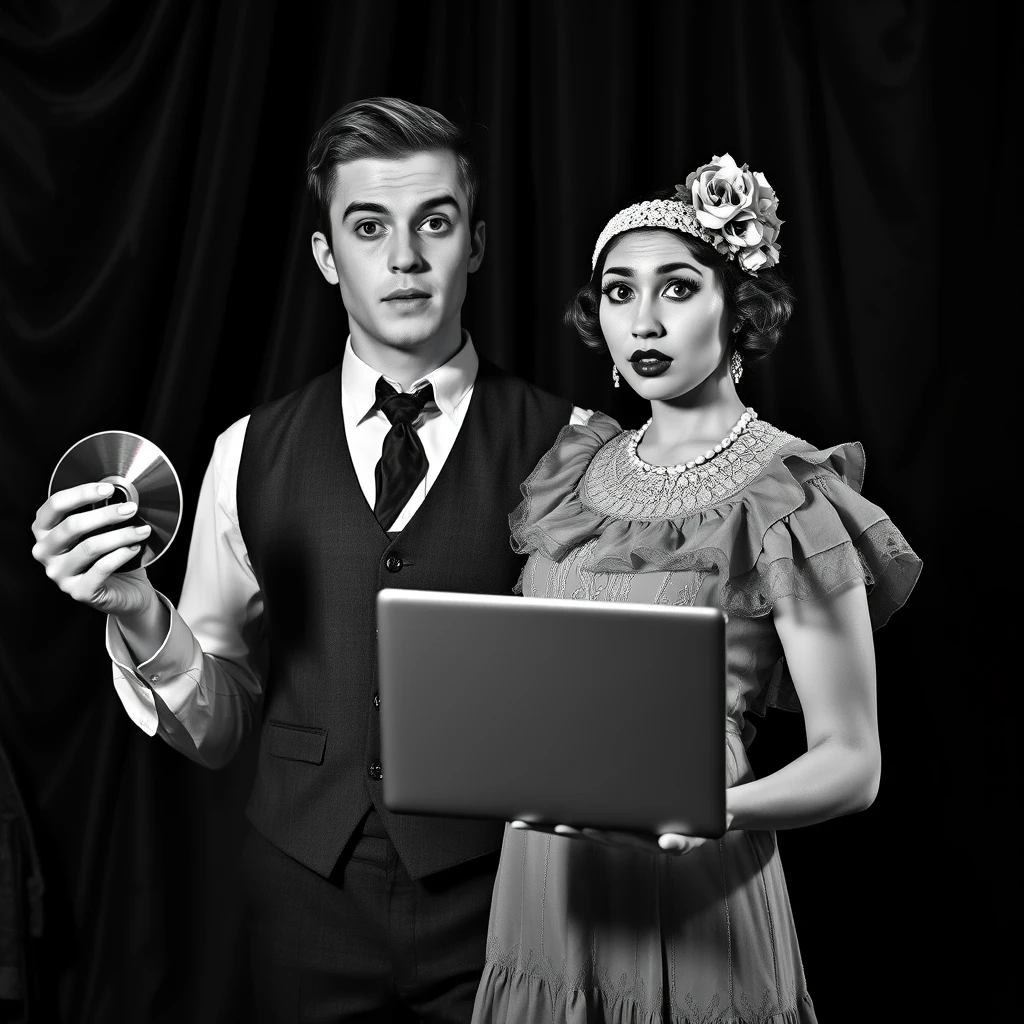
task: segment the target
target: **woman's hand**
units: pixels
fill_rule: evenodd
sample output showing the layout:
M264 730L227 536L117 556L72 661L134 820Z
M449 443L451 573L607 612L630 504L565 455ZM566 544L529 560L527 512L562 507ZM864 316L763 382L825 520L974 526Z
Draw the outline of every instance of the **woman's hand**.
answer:
M563 824L551 826L533 824L520 820L515 820L510 823L511 827L521 830L531 830L544 832L570 838L596 842L606 846L639 849L649 853L666 853L677 856L688 854L706 842L705 838L668 833L657 836L650 836L640 833L590 828L579 829Z

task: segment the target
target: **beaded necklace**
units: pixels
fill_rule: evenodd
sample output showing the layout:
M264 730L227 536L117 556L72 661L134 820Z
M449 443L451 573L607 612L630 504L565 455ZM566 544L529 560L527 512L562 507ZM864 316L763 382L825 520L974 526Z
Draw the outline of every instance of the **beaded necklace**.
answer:
M709 461L733 444L747 429L750 423L758 418L754 408L748 407L728 434L717 444L702 455L685 463L672 466L653 465L642 460L637 453L638 445L653 421L653 417L633 433L628 442L627 447L630 460L644 472L653 472L663 475L683 473Z

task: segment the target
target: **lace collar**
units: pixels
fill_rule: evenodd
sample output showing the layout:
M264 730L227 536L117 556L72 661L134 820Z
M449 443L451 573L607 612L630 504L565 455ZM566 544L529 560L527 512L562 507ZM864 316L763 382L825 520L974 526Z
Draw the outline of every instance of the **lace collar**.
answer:
M581 502L592 511L614 519L638 521L677 519L707 510L734 496L761 473L785 445L795 440L793 436L761 420L754 420L730 447L712 459L692 469L663 473L649 471L630 449L631 431L622 431L598 450L583 476L579 492Z

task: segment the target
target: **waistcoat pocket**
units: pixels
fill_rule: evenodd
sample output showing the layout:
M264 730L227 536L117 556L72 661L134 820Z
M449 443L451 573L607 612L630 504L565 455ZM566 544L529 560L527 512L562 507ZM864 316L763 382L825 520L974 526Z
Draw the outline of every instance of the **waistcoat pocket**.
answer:
M269 721L263 741L268 745L270 755L284 759L300 761L318 765L322 763L328 730L318 728L306 727L279 722Z

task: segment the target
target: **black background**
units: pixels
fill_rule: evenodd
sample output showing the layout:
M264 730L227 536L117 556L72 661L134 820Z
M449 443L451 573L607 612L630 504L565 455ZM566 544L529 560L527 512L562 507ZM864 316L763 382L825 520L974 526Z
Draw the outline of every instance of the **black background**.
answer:
M45 934L29 951L40 984L35 1020L232 1022L249 1018L245 940L238 912L238 844L253 747L217 774L199 768L131 725L111 686L101 617L61 595L30 556L30 525L59 456L80 437L104 428L137 431L161 445L178 469L186 499L186 525L150 577L173 600L181 586L194 500L216 435L260 402L289 391L338 360L347 333L343 308L310 259L313 216L302 184L308 140L327 114L353 98L388 93L433 106L472 130L485 175L486 261L471 283L463 319L482 353L550 390L637 427L647 416L635 394L611 388L609 358L585 349L559 321L563 304L588 275L592 244L610 213L724 151L764 172L781 198L783 268L799 296L797 313L777 354L744 377L739 394L765 418L821 447L858 438L868 450L866 495L889 512L926 564L909 604L876 636L884 768L881 794L869 812L779 837L811 991L822 1021L973 1019L1009 1003L1009 954L994 932L1015 914L1020 886L1009 865L1011 674L976 654L992 648L992 608L1009 519L1001 475L985 461L1003 437L995 388L1007 374L1019 303L1012 284L1019 171L1009 163L1009 138L1017 111L1016 4L967 8L917 2L515 3L338 3L8 0L0 12L0 481L0 732L28 808L47 883ZM799 718L771 712L751 753L762 772L801 751ZM0 1021L21 1011L0 1001Z

